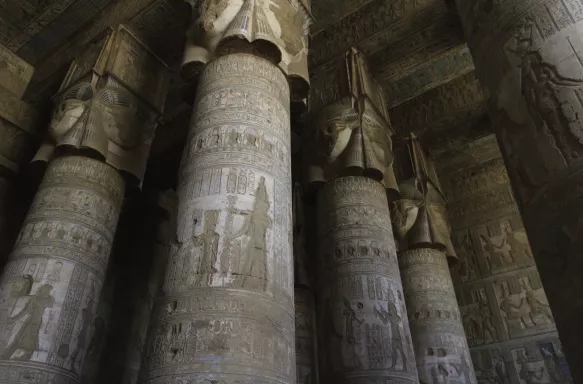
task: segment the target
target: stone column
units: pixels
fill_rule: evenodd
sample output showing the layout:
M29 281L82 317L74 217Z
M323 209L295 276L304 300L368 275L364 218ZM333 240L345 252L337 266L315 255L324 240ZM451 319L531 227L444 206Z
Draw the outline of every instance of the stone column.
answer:
M415 360L407 316L385 189L380 182L364 177L347 177L337 179L329 183L319 192L318 207L319 264L318 303L318 328L321 375L323 383L359 383L364 377L369 381L380 381L395 380L402 383L417 383Z
M304 214L304 207L302 201L302 191L300 183L295 183L293 193L293 213L294 231L293 235L294 271L295 320L296 342L296 368L298 384L319 384L317 360L315 310L315 304L313 288L314 281L311 261L308 255L308 249L306 243L306 237L307 229Z
M476 384L476 380L469 349L464 330L445 253L437 249L425 248L418 248L399 252L399 261L405 298L409 315L412 336L420 381L426 383L437 383L451 381Z
M17 233L8 222L12 212L11 206L12 202L12 187L21 167L32 157L38 134L36 130L37 115L35 110L21 100L23 94L32 76L34 68L2 45L0 45L0 112L0 265L4 264L12 242Z
M396 187L392 164L391 128L387 115L383 91L369 75L363 54L352 48L346 55L330 65L325 72L315 75L312 82L310 131L304 139L308 189L308 194L317 191L318 230L317 319L320 379L323 384L397 381L401 383L417 383L417 375L388 205L387 192L394 194Z
M580 325L583 314L583 281L580 277L583 273L583 220L583 195L580 186L583 181L583 131L581 93L583 82L583 4L575 0L493 1L472 2L457 0L457 6L481 82L490 95L490 108L496 132L535 258L575 382L583 381L583 329Z
M125 27L106 32L101 45L73 63L56 99L58 104L45 142L36 157L48 161L49 165L0 280L0 381L4 383L79 383L83 362L96 326L95 317L126 185L141 181L155 125L155 118L161 109L166 86L166 69ZM141 87L147 87L161 102L153 105L147 93L139 92ZM146 77L155 83L145 84ZM142 99L133 94L146 96Z
M392 211L399 252L399 260L406 305L408 310L417 366L420 382L426 383L457 382L467 384L473 384L477 382L448 264L448 258L455 263L457 258L451 240L451 229L446 215L444 198L431 160L425 154L418 140L413 136L402 142L402 150L398 159L400 178L405 180L400 185L401 199L395 201Z
M296 383L294 317L292 233L292 199L290 137L290 87L288 82L294 75L292 63L305 63L308 13L298 1L278 0L269 2L247 0L243 2L222 2L220 6L206 0L196 10L186 49L182 76L196 76L201 69L191 126L179 173L177 230L161 295L151 324L141 382L148 383L179 380L196 383L218 382L259 384L272 383Z

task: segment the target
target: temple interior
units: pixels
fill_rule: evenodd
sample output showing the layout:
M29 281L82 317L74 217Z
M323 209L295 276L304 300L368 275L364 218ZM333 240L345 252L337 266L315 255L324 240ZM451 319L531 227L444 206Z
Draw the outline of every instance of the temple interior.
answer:
M583 384L583 56L583 0L0 0L0 384Z

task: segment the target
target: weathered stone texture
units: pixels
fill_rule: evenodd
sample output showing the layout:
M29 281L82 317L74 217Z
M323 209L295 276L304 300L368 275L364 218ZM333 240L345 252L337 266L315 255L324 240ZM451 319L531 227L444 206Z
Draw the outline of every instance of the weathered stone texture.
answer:
M318 235L320 242L318 249L319 280L317 289L318 295L318 329L321 382L326 383L351 383L374 382L394 380L403 383L417 383L415 360L407 316L385 189L379 182L363 177L346 177L329 182L318 194Z
M583 272L581 217L583 213L583 199L580 186L583 180L581 162L583 151L581 91L583 82L582 40L583 22L583 4L575 0L543 0L492 2L470 2L456 1L480 79L491 95L491 110L496 133L509 170L509 174L547 295L576 381L583 381L583 343L583 328L579 326L583 311L583 281L579 278Z
M7 383L79 383L79 375L90 339L97 302L101 289L124 193L124 181L112 167L91 159L80 157L64 157L52 161L29 212L9 261L0 279L1 290L0 321L2 332L1 340L0 381Z
M305 287L296 287L294 292L295 298L295 324L296 340L295 344L296 354L296 384L318 384L318 368L316 362L317 359L315 319L315 303L313 295L311 291Z
M255 383L295 383L295 349L293 300L292 209L290 155L290 98L287 80L279 68L266 60L247 54L231 54L211 60L203 70L199 83L195 112L180 171L177 231L163 288L165 294L160 300L146 349L145 384L176 378L196 382L210 377L228 382Z
M440 383L448 381L469 384L476 384L476 379L458 305L451 278L445 253L436 249L420 248L407 250L399 253L399 262L413 342L415 347L415 354L420 382L427 383Z
M541 380L551 383L566 383L570 378L569 370L556 333L552 315L537 271L527 237L510 187L507 173L494 137L490 135L457 150L455 156L450 152L443 153L437 161L440 166L438 170L445 195L449 202L448 209L452 226L452 240L460 261L451 269L464 326L479 382L499 381L503 383L528 383L529 372L537 373Z

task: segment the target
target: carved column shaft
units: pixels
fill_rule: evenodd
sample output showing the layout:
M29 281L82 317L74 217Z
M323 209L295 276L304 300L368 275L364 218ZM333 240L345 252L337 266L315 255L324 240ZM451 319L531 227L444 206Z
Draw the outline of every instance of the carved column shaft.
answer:
M583 313L583 260L581 252L583 248L583 196L581 186L583 182L583 129L581 96L583 87L583 6L580 1L562 0L475 2L456 0L458 9L482 85L489 91L492 117L500 145L542 280L575 381L583 381L583 328L580 324Z
M316 353L315 304L313 293L307 287L297 286L294 291L295 299L295 328L296 370L297 384L319 384L316 360L317 358Z
M395 380L402 383L417 383L417 375L407 316L385 189L380 183L365 177L348 177L337 179L327 184L318 194L319 277L318 288L318 327L321 379L323 383L360 383L365 377L367 381L379 381Z
M461 383L476 383L475 375L463 326L445 253L438 250L426 248L420 248L403 251L399 253L399 262L403 283L403 287L408 313L420 381L424 383L441 383L449 380Z
M155 118L162 108L166 92L166 67L124 26L108 29L87 51L73 62L56 98L58 103L45 141L37 153L36 159L49 162L48 169L23 226L9 263L0 279L0 324L3 330L0 335L0 378L6 383L78 383L86 354L89 348L92 334L98 327L95 317L126 185L125 179L137 185L142 179L155 126Z
M181 165L178 193L179 203L176 239L165 279L161 301L150 333L144 379L148 383L172 377L178 372L184 380L203 380L209 378L230 382L255 383L295 383L294 314L293 310L292 199L291 195L289 89L285 76L277 66L264 59L248 54L229 54L215 59L207 64L200 78L191 129Z
M0 293L2 300L0 307L0 321L3 330L0 341L0 381L7 383L78 383L84 355L89 343L91 329L124 194L124 183L115 168L92 159L70 156L54 160L49 166L22 228L11 257L0 278Z

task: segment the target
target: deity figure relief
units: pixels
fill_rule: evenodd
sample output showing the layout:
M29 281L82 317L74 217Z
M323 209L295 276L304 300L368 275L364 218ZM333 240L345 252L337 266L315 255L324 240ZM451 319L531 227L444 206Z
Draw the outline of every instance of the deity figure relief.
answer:
M243 212L246 216L245 221L239 232L233 235L234 239L244 236L248 236L248 241L245 252L245 262L241 272L244 276L243 281L243 287L245 287L249 278L251 277L262 282L263 290L267 290L268 277L267 272L267 244L266 242L267 230L271 228L273 223L269 215L270 203L265 182L265 178L262 176L259 181L255 194L255 199L252 210Z
M193 237L193 242L195 247L201 247L200 258L198 264L193 272L196 276L194 283L195 286L211 286L213 274L217 271L215 264L217 260L219 241L219 235L216 231L216 227L219 219L220 210L211 210L205 212L204 230L202 234Z
M359 319L349 300L344 297L343 302L344 308L342 312L345 323L345 330L344 341L348 344L350 357L352 362L347 366L358 367L362 366L360 359L361 350L360 352L360 326L364 323L364 319ZM358 302L357 307L361 311L363 308L363 304Z
M540 321L536 319L540 317L547 319L543 321L549 323L553 322L553 317L548 303L537 298L535 292L532 290L528 290L526 293L525 300L530 309L530 313L534 323L538 326Z
M52 285L54 285L60 282L60 274L62 270L63 266L63 262L56 262L53 267L47 278L47 282L51 284Z
M31 275L26 275L21 278L17 284L21 289L18 290L18 299L26 302L23 307L18 313L12 313L8 319L8 323L14 325L13 330L16 329L16 332L12 334L6 348L2 353L2 358L6 360L11 359L25 361L30 360L34 352L39 349L39 334L42 324L42 319L45 309L53 307L54 299L51 295L52 286L47 284L41 285L33 295L29 295L33 284L33 279Z
M403 370L407 370L407 357L404 351L402 340L399 328L402 320L398 314L396 306L390 301L387 306L387 310L385 310L381 307L380 309L374 308L375 315L381 320L384 325L390 325L391 335L392 363L389 369L395 369L397 362L397 353L399 354L403 363Z
M80 372L83 364L82 365L83 358L79 355L82 355L87 343L91 341L89 338L91 327L93 322L94 298L93 300L94 292L93 283L89 295L89 299L85 307L81 311L81 328L74 343L75 344L75 348L70 358L71 369L75 372Z
M443 367L443 365L439 364L434 366L431 369L431 375L433 380L433 384L447 384L450 382L449 378L449 374L446 368Z
M481 321L480 327L482 332L481 336L484 343L488 343L493 342L498 340L498 335L493 319L493 314L488 301L485 297L481 297L479 301L479 317Z
M503 287L502 294L502 299L500 302L500 308L506 317L508 326L511 332L517 332L523 329L532 327L534 325L529 315L530 313L526 299L518 296L518 302L516 302L516 295L512 295L506 292Z
M513 259L517 262L522 262L526 260L532 259L532 255L529 244L525 239L518 237L516 233L509 227L506 227L505 232L505 238L504 243L509 245Z
M506 239L503 239L501 243L495 243L492 237L484 235L480 235L482 242L483 249L486 253L491 266L491 270L501 268L512 264L513 261L506 249L507 248Z

